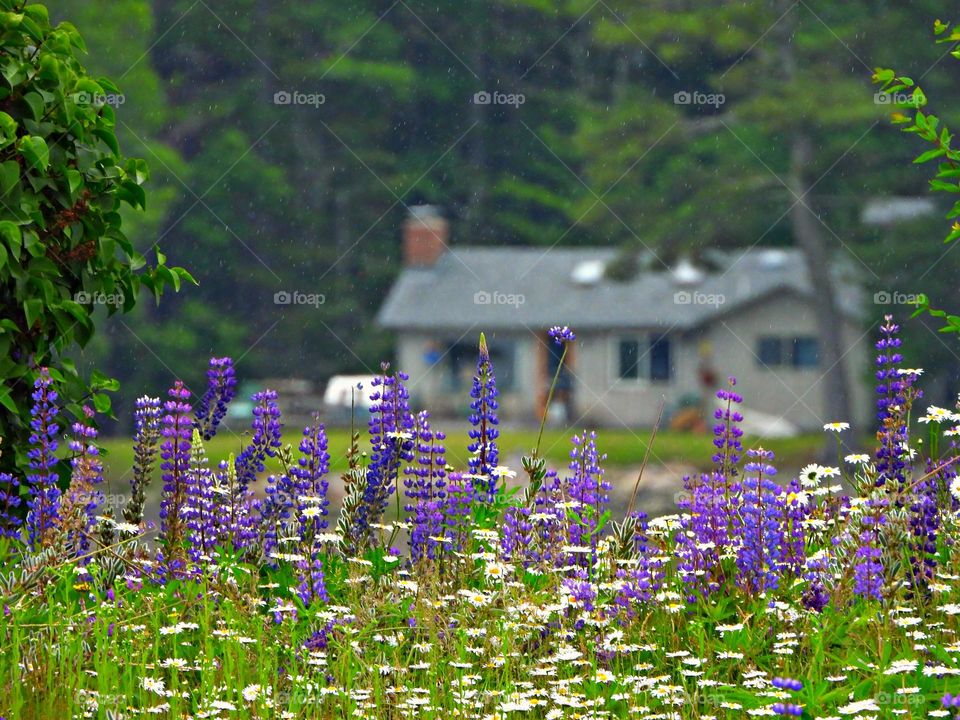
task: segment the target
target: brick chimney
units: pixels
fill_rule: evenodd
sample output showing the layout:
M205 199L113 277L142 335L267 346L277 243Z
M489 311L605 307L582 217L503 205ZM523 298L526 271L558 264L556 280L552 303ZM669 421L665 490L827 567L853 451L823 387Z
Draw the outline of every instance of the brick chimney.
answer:
M449 241L449 222L440 215L439 208L431 205L418 205L409 208L409 215L403 225L403 246L402 251L404 267L428 267L434 265L447 248Z

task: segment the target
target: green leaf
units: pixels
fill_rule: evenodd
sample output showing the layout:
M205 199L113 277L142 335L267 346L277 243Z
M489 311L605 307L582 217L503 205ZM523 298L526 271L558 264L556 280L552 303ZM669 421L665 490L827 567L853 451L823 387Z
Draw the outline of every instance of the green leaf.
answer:
M0 404L10 412L15 415L19 413L19 411L14 400L10 395L10 388L6 387L0 387Z
M16 122L10 115L5 112L0 112L0 148L6 147L12 144L16 141L18 126Z
M198 281L193 277L191 273L185 269L181 267L174 267L170 269L179 276L181 280L185 280L196 286L200 286L199 285Z
M91 388L109 391L118 391L120 387L119 381L116 379L108 376L97 370L93 370L91 374Z
M19 148L24 157L32 168L41 171L46 170L49 165L49 150L45 140L43 138L35 136L26 136L20 139Z
M78 190L82 187L84 182L82 174L78 171L74 169L68 169L66 172L66 176L68 183L69 192L72 198L76 196Z
M0 221L0 239L4 240L7 247L9 247L15 258L19 258L22 242L22 237L20 228L14 223L8 220Z
M44 111L44 102L42 96L37 92L28 92L23 96L23 100L27 105L31 113L34 120L39 120L42 118Z
M95 393L92 398L95 410L101 414L108 414L111 412L112 404L111 398L107 395L103 393Z
M20 176L20 167L16 161L11 160L0 164L0 196L5 196L9 194L11 190L19 184Z
M960 192L960 188L957 184L945 182L941 180L933 179L935 180L930 180L930 185L933 190L943 192L955 193Z
M33 328L34 324L41 316L43 312L43 307L42 300L38 298L29 298L24 303L24 311L27 323L28 329Z
M936 148L923 153L913 161L916 164L920 164L941 156L945 154L946 150L943 148Z
M115 133L105 128L100 127L94 130L93 134L107 145L113 153L114 155L119 156L120 152L119 144Z

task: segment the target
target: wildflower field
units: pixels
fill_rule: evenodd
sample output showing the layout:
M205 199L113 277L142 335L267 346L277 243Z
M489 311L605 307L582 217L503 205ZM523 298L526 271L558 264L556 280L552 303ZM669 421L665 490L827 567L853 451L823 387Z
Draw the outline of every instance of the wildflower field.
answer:
M958 510L957 410L919 406L921 370L902 368L897 326L888 316L877 349L877 447L874 453L841 456L836 467L810 464L795 478L778 479L772 452L743 444L735 380L717 392L712 470L682 480L685 491L675 515L648 519L640 508L628 507L624 520L611 523L601 435L587 431L572 438L568 467L550 468L536 446L517 469L499 464L496 376L482 337L471 398L470 456L465 468L446 464L444 436L424 410L410 408L404 373L385 367L373 388L368 428L353 433L344 471L333 478L324 426L305 428L298 449L283 445L276 393L257 392L251 440L240 454L213 465L204 455L236 390L234 367L228 358L211 359L207 393L195 399L178 381L164 399L138 400L130 498L116 518L100 505L102 465L92 424L61 427L57 372L42 369L34 386L28 476L0 476L3 620L0 642L0 716L7 718L348 718L735 718L777 715L810 718L950 717L960 681ZM155 531L142 521L145 490L152 481L162 484L161 525ZM343 483L345 498L338 515L326 499L331 483ZM56 467L66 457L72 469L67 490L58 490ZM252 483L269 466L266 495L256 496ZM550 333L565 348L576 339L566 327ZM526 480L518 492L503 489L514 472ZM823 428L840 439L849 426L840 420Z

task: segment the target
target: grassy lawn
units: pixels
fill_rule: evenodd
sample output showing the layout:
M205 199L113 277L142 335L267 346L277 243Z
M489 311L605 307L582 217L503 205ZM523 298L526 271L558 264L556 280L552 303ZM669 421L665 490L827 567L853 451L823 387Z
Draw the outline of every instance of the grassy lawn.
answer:
M681 432L660 431L655 441L650 463L680 463L703 469L710 467L713 451L712 435ZM606 467L622 467L640 464L643 460L650 434L649 430L632 431L622 428L598 430L598 445L608 456ZM797 467L815 460L824 438L822 434L808 434L791 438L773 439L762 443L776 453L777 464L783 467ZM106 480L116 483L127 480L133 457L131 441L123 438L108 438L103 441ZM533 449L537 434L535 429L505 430L500 440L501 462L519 471L517 458ZM572 430L546 429L541 447L553 467L566 467ZM215 463L240 450L241 438L229 431L223 431L206 445L209 457ZM349 444L349 429L333 428L328 431L332 471L337 472L346 467L345 454ZM449 434L446 443L448 463L458 467L466 466L468 438L465 427ZM297 447L300 437L299 433L285 433L283 441ZM748 448L756 444L756 439L744 438L744 446ZM367 449L369 444L364 434L361 438L361 448Z

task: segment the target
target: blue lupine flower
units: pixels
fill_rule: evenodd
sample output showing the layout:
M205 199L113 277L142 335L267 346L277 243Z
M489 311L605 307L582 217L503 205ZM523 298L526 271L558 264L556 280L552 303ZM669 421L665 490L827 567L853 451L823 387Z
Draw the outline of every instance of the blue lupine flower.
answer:
M198 404L195 417L195 426L200 432L203 440L210 440L216 433L219 424L226 415L228 405L235 395L236 383L235 372L232 359L228 357L210 359L207 375L208 381L208 388Z
M478 488L481 492L480 499L489 501L493 499L498 491L497 478L494 471L499 461L499 454L496 440L499 436L497 412L498 408L497 397L498 393L492 364L484 335L480 335L478 364L471 391L471 414L469 419L472 426L469 432L471 442L467 448L471 455L468 462L471 473L484 479L487 486Z
M380 521L388 505L390 496L396 492L402 465L413 460L413 438L414 420L409 408L409 393L406 387L407 375L399 371L393 374L388 374L389 364L381 365L382 374L371 382L375 388L370 397L373 402L369 410L371 415L368 427L371 446L371 457L366 473L363 500L357 509L351 530L354 547L362 545L370 538L370 524Z
M568 326L553 326L548 331L548 337L553 340L556 344L561 345L572 342L577 338L574 333Z
M854 593L865 598L881 599L884 581L884 568L880 543L881 528L887 523L886 511L889 503L885 497L874 496L867 501L867 509L861 519L863 529L860 535L860 543L855 554L854 577Z
M267 389L254 394L251 399L254 404L252 427L254 434L250 442L236 460L235 464L237 476L238 489L241 495L265 468L265 462L268 457L275 457L281 445L282 427L280 410L277 401L277 392Z
M145 489L149 485L156 460L157 448L161 433L162 408L159 398L144 396L136 399L134 419L135 434L134 439L134 456L131 483L131 497L123 511L125 522L138 526L142 519L145 500Z
M567 531L568 535L567 540L571 545L580 546L588 543L592 550L591 556L595 554L598 540L597 533L598 521L609 502L609 492L612 487L610 483L602 478L604 473L601 464L607 455L600 456L597 449L595 432L585 433L572 437L573 448L570 453L571 460L569 465L572 475L567 478L565 492L568 498L576 502L577 506L572 509ZM581 562L586 562L591 559L581 555L576 559Z
M186 503L189 463L192 435L192 422L189 416L192 408L189 403L190 393L179 379L168 392L169 400L165 402L161 434L165 438L160 451L162 476L164 484L160 509L161 531L167 547L167 554L172 562L178 560L180 543L185 539L185 527L182 512Z
M416 456L413 464L405 469L405 495L411 501L404 507L412 522L409 541L413 560L436 557L438 543L436 539L442 533L442 501L445 496L446 476L446 464L444 442L446 435L441 431L432 431L426 410L417 414L414 434Z
M56 404L58 397L48 368L42 367L34 383L33 402L31 415L28 457L29 469L27 480L29 491L26 522L30 549L35 550L52 541L52 532L59 515L61 492L57 485L58 477L56 470L57 460L55 456L58 445L56 438L59 430L56 420L59 411Z
M75 514L82 517L81 525L76 524L81 518L77 517L73 520L67 540L73 551L80 556L89 550L89 536L96 524L97 507L102 503L102 494L96 489L103 482L103 471L99 448L96 444L97 430L92 424L77 422L72 425L73 436L68 447L74 455L71 460L71 481L61 506L69 505ZM84 405L83 412L88 421L92 420L94 413L90 407Z
M192 433L185 493L185 500L181 514L187 530L186 536L189 542L189 554L196 563L210 557L215 547L221 542L220 521L218 516L220 512L215 494L216 478L210 467L202 444L201 431L195 427Z
M737 557L740 584L751 592L759 592L777 588L783 567L784 551L784 537L783 526L784 512L782 488L770 479L777 471L769 462L773 460L773 452L762 449L748 450L748 457L752 459L744 467L743 493L741 509L743 539Z
M902 342L898 335L900 326L893 322L892 316L887 315L881 329L882 336L875 345L878 352L876 360L877 369L876 374L877 381L876 392L880 396L877 401L877 417L880 426L878 436L880 442L876 454L877 477L875 483L879 487L888 482L896 482L895 490L902 490L906 481L905 470L908 463L908 430L907 421L910 405L923 394L912 387L915 375L901 373L902 354L898 351Z

